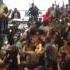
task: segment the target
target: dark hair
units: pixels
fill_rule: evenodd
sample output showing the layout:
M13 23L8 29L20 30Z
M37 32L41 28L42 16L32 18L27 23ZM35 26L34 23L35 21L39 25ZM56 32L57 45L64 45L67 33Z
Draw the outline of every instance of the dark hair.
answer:
M70 40L68 40L68 44L70 47Z

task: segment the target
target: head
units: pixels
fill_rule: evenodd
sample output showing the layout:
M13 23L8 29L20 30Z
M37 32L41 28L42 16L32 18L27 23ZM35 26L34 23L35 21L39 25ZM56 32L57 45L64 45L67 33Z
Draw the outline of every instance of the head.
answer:
M20 34L17 34L17 32L14 36L14 40L16 41L20 39Z
M66 8L68 8L68 4L66 4Z
M56 5L52 4L52 8L53 7Z
M32 3L31 6L34 7L34 3Z
M15 13L17 10L17 8L14 8Z
M52 8L53 10L55 5L53 4L52 4Z

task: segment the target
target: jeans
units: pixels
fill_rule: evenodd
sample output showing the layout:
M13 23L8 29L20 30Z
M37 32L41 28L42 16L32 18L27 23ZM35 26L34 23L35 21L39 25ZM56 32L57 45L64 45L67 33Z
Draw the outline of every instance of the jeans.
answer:
M7 34L8 26L8 21L0 21L0 34Z

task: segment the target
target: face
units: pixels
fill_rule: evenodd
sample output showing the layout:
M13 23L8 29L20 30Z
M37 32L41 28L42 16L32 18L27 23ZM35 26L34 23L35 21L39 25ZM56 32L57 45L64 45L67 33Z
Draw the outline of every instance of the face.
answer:
M34 7L34 4L32 2L32 7Z
M32 43L34 43L38 41L38 36L34 35L32 38Z
M16 35L15 33L14 38L15 42L16 41L20 39L20 38L17 33Z
M17 9L17 8L15 8L14 10L16 13Z
M35 35L32 37L32 41L31 41L34 46L38 45L39 41L39 37Z

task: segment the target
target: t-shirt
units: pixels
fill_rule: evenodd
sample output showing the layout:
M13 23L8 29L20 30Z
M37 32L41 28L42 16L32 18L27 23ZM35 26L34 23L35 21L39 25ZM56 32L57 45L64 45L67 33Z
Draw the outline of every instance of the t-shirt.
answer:
M18 40L16 43L16 47L19 49L22 48L22 44L21 41Z
M43 16L43 21L47 21L51 18L50 17L47 13L44 15Z
M18 18L18 13L16 11L14 14L14 18Z

